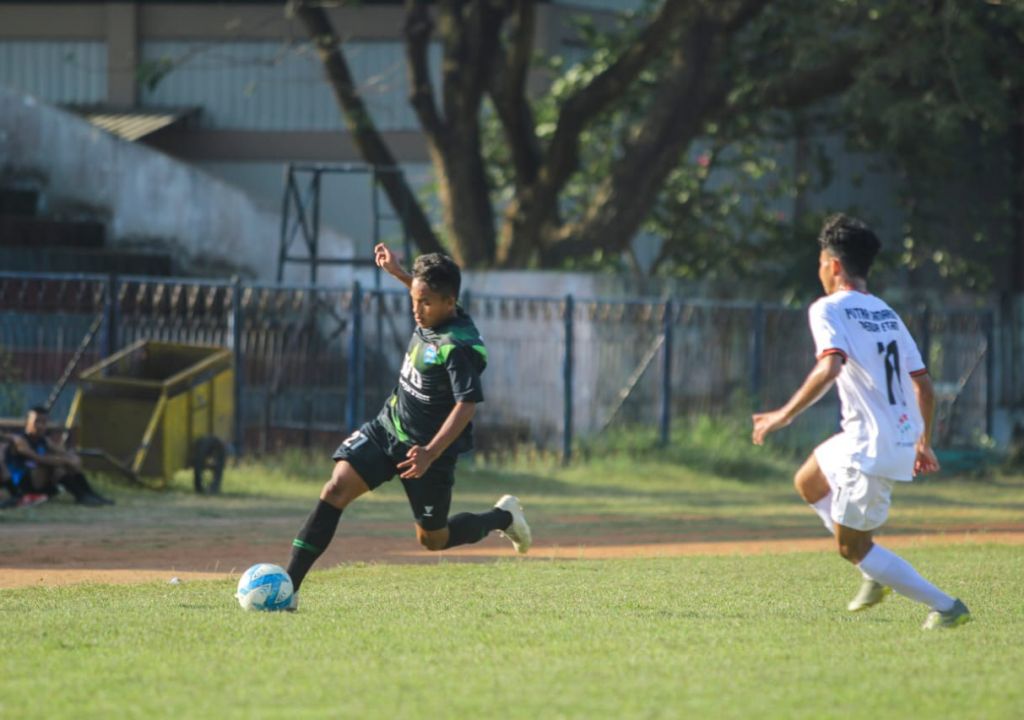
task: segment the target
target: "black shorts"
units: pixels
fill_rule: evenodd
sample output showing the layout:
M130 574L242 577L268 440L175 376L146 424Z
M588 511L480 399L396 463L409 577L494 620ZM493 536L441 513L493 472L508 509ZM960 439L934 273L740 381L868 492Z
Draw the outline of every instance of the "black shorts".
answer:
M399 474L397 464L405 460L410 445L402 442L388 433L377 419L367 423L343 441L333 455L334 461L347 461L357 472L372 491ZM446 528L451 503L456 457L442 456L435 461L420 478L401 479L416 522L422 529L430 531Z

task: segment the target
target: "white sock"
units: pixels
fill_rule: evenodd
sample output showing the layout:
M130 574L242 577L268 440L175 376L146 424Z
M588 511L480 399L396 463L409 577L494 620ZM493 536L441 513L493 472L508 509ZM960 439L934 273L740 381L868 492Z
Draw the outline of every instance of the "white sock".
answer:
M899 556L876 544L875 544L859 564L862 574L882 584L892 587L896 592L909 598L925 604L934 609L943 612L950 610L954 604L954 598L944 593L921 576L909 563Z
M835 529L833 521L831 517L831 512L832 492L830 491L826 496L813 503L809 503L809 507L820 517L824 525L830 534L834 535Z

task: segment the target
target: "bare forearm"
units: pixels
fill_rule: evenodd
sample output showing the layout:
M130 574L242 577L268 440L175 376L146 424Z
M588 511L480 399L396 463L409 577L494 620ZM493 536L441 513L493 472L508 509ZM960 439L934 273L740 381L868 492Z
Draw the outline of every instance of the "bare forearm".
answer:
M400 268L396 268L396 269L389 271L392 276L404 285L407 289L411 288L413 277Z
M934 423L935 403L935 397L933 385L928 377L924 376L922 380L914 379L913 385L918 406L924 422L924 431L921 438L923 443L930 446L932 441L932 435Z
M33 450L28 446L22 446L15 444L19 454L38 465L60 468L69 465L68 460L64 458L62 454L58 453L40 455Z
M460 403L456 404L439 430L425 448L432 457L438 457L459 437L474 417L476 409L476 403Z
M825 366L819 364L812 370L803 383L784 406L780 410L784 415L787 421L791 421L816 402L830 389L835 379Z

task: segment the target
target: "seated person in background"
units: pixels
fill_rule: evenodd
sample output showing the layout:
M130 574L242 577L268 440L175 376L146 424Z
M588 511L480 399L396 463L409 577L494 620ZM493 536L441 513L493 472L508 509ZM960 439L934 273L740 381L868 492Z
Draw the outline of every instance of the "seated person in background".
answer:
M5 502L5 507L34 505L53 497L59 490L58 485L63 486L75 499L78 504L89 506L111 505L115 502L96 493L82 473L80 460L76 454L62 448L46 437L48 413L46 408L37 406L28 411L24 430L12 435L3 457L11 498Z

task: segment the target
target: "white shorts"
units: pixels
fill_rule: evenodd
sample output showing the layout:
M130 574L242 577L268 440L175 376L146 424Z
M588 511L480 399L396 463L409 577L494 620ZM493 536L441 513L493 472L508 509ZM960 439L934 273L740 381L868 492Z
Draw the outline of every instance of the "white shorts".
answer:
M814 450L815 457L832 490L831 517L835 523L855 530L868 531L876 529L884 524L888 516L894 480L880 476L867 474L849 464L849 459L836 452L838 443L827 441Z

